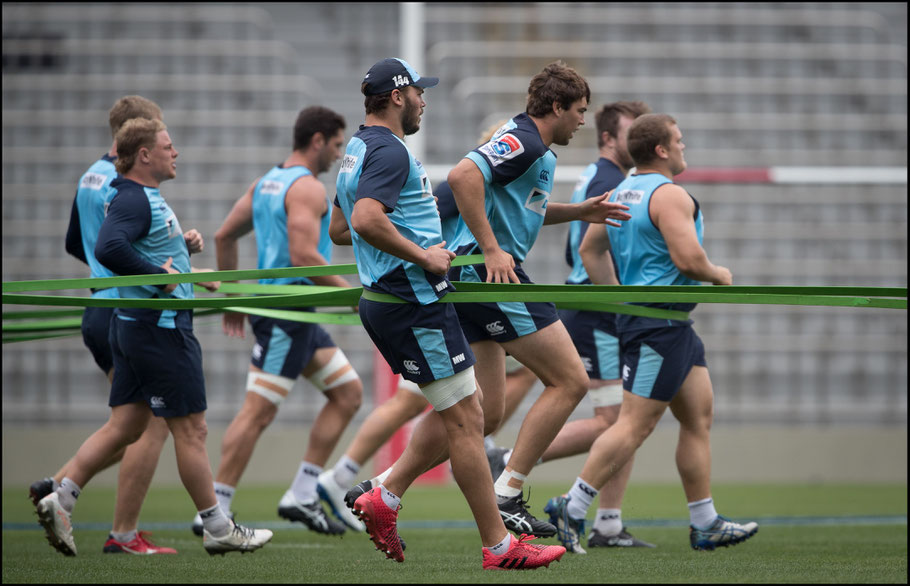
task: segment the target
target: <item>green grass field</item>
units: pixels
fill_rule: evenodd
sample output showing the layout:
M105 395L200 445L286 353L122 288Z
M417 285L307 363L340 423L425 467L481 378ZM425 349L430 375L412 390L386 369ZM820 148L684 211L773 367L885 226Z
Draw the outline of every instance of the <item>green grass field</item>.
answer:
M275 530L273 542L253 554L209 557L188 528L194 509L183 488L152 488L143 510L140 527L154 531L153 541L178 549L179 555L147 557L101 554L113 508L113 489L89 486L80 498L73 519L79 556L68 559L50 548L23 487L3 489L3 583L221 583L225 582L368 583L756 583L907 583L907 485L714 486L714 498L720 512L737 520L759 521L760 531L746 543L713 552L696 552L689 548L685 502L678 485L630 485L623 508L623 518L635 535L658 545L657 549L625 551L590 549L588 555L566 554L561 562L530 572L494 572L481 570L481 545L466 504L455 486L412 488L405 496L400 517L400 532L408 544L403 565L386 559L364 535L348 533L343 538L322 536L277 519L274 509L286 486L241 487L233 503L240 522ZM567 489L567 485L534 485L530 509L540 517L547 498Z

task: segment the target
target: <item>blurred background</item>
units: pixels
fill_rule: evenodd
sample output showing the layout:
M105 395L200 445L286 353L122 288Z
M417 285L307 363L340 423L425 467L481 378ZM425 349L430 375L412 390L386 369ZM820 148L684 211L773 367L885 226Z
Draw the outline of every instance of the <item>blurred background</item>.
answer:
M593 93L587 123L568 147L553 146L559 160L553 200L567 202L582 167L597 159L593 113L603 102L644 99L654 111L673 114L684 134L690 171L678 180L700 201L706 217L705 246L713 262L732 268L736 285L907 286L907 4L901 3L591 3L50 4L29 2L2 4L2 281L88 276L87 267L64 252L64 239L77 179L110 145L107 110L120 96L137 93L158 102L180 155L179 176L161 189L186 229L200 229L207 248L193 264L214 267L214 232L251 181L288 155L296 112L318 103L344 114L349 137L364 120L360 82L370 65L383 57L404 57L423 75L440 77L440 85L427 91L422 129L407 141L438 183L492 122L523 112L528 80L548 63L561 58L587 78ZM731 481L907 481L907 311L842 308L702 304L692 316L706 347L716 398L714 477ZM3 484L21 484L52 473L107 416L108 385L78 337L5 344L2 357ZM204 351L211 456L217 463L220 434L242 403L252 337L244 341L223 336L218 318L200 318L195 329ZM307 382L298 382L257 451L246 478L290 480L322 398ZM524 267L537 283L562 283L569 272L564 260L566 225L545 228ZM668 416L637 460L633 478L674 482L675 423ZM326 326L365 380L365 402L347 437L372 408L372 344L360 327ZM242 241L240 268L256 268L254 237ZM515 437L529 399L498 438L506 445ZM164 457L158 477L177 484L173 458ZM319 178L333 194L337 165ZM353 262L352 251L336 248L334 262ZM586 399L572 417L587 417L591 411ZM562 464L567 473L577 473L577 459Z

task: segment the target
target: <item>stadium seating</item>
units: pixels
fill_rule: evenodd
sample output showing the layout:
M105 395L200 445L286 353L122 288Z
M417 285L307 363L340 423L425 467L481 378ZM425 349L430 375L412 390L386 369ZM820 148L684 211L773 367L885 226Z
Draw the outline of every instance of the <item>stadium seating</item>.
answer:
M360 78L373 61L400 54L398 6L393 4L202 4L134 5L3 3L3 281L84 276L85 266L64 254L63 240L77 177L108 148L107 110L119 96L134 92L158 101L180 154L178 178L163 189L185 228L199 228L208 243L199 263L214 266L214 231L248 183L287 154L295 114L304 106L321 103L346 115L349 134L363 120ZM640 98L681 121L690 167L845 166L907 166L907 64L906 5L881 3L842 5L803 3L720 6L697 3L619 4L426 4L425 74L441 77L440 85L428 92L422 132L428 165L454 165L490 123L522 111L529 77L559 57L587 76L593 90L591 113L605 101ZM718 422L906 423L906 316L879 310L702 305L694 316L706 344L717 397ZM732 268L737 285L907 285L907 185L806 185L687 184L704 207L708 224L706 246L713 260ZM77 338L4 346L3 421L102 420L107 391ZM214 320L200 320L197 329L204 351L211 422L228 421L240 403L250 342L225 338ZM562 282L567 272L563 259L565 227L545 228L526 265L536 282ZM361 373L369 377L372 347L360 328L331 327L330 332ZM593 115L569 147L554 147L561 165L587 165L594 155ZM278 417L305 421L317 412L315 394L296 392ZM241 268L256 265L251 238L241 243ZM553 198L567 201L572 183L559 183ZM350 250L337 250L335 262L352 262ZM335 170L321 177L332 193Z

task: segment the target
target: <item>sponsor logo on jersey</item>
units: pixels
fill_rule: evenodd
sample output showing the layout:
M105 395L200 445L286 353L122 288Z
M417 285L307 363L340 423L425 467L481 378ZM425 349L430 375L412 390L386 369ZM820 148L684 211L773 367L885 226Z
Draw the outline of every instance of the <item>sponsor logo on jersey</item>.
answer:
M616 193L613 199L613 202L627 204L636 204L641 203L645 192L641 190L623 190Z
M403 360L402 364L407 371L412 374L419 374L420 370L416 361L414 360Z
M263 195L277 195L282 193L285 187L285 184L281 182L272 180L263 180L260 187L259 193Z
M102 188L107 178L105 175L94 173L86 173L83 177L80 183L80 188L95 190L98 190Z
M358 161L358 157L349 154L345 154L341 164L340 173L348 173L353 171Z
M550 194L547 192L538 188L534 188L529 195L525 205L526 208L540 215L544 216L546 213L546 208L548 200Z
M165 217L165 223L167 227L168 237L169 239L182 234L182 230L175 214L171 211L169 216Z
M540 182L545 183L545 184L549 183L550 173L551 172L547 169L543 169L540 171L539 178Z
M518 138L512 134L507 133L479 147L480 152L486 156L492 166L497 166L506 161L514 158L524 152L524 147Z

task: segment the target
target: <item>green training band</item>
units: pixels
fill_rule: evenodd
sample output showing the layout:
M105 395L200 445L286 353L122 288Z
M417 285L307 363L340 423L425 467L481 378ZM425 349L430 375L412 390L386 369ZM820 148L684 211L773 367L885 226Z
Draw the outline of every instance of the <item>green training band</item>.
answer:
M71 289L94 288L102 288L181 283L191 283L217 281L230 281L272 278L297 278L319 276L357 274L356 264L346 264L266 269L235 270L170 274L160 274L95 278L61 279L6 282L2 284L2 292L7 293ZM479 264L483 262L483 255L459 256L452 260L451 266L462 266L470 264Z

